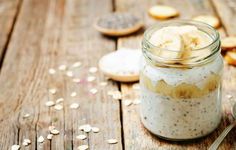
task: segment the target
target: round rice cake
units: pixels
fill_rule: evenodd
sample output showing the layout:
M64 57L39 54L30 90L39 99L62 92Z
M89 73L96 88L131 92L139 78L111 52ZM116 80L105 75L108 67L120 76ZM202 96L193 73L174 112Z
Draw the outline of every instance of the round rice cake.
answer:
M221 40L221 46L222 50L231 50L236 49L236 36L231 36L223 38Z
M228 64L236 66L236 52L227 52L224 58L225 58L225 59Z
M106 35L113 36L120 36L127 35L133 33L137 31L143 27L143 24L141 20L137 17L130 13L111 13L113 14L108 14L101 17L96 20L94 27L100 32Z
M221 27L220 26L220 21L217 17L210 15L200 15L195 17L194 16L193 20L203 22L210 25L215 28Z
M179 15L179 12L174 8L169 6L161 5L157 5L152 7L148 10L149 15L156 19L167 19L173 17L175 17Z
M123 48L113 52L109 53L103 56L99 61L99 67L102 72L108 77L116 81L127 82L131 82L138 81L139 79L139 60L141 56L141 50L138 50Z

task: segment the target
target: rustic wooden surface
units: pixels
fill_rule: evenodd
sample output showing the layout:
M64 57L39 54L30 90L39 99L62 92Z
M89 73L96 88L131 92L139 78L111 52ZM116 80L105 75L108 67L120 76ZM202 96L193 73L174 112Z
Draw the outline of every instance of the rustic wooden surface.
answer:
M78 145L88 144L91 150L125 149L127 150L186 149L207 149L210 145L222 131L233 119L229 112L232 105L235 101L236 95L236 68L226 65L225 66L223 86L223 100L224 118L219 128L207 137L188 142L170 142L162 140L150 134L141 124L139 118L138 105L124 106L121 101L114 100L106 94L110 90L119 90L125 95L123 99L138 99L139 95L139 91L133 88L133 84L124 84L108 81L108 85L103 87L98 84L106 80L102 73L98 72L94 74L88 72L89 67L96 66L99 59L104 54L121 47L140 48L140 42L142 38L143 30L130 36L118 38L111 38L100 35L92 26L95 17L115 11L122 12L132 12L142 17L145 23L146 28L158 21L151 18L147 15L147 9L154 4L165 4L173 6L179 10L181 14L179 18L189 19L200 14L212 14L217 16L221 19L223 27L219 29L221 36L230 35L236 35L235 16L236 6L236 2L231 0L126 0L78 0L0 0L0 60L1 64L0 87L0 150L8 150L14 144L21 144L24 138L29 138L32 142L28 147L21 146L21 149L39 149L66 150L77 149ZM57 69L59 65L64 64L69 66L79 60L83 66L73 69L74 74L83 81L79 84L73 83L71 78L65 76L65 72L58 71L53 75L48 75L48 69L53 68ZM100 133L87 133L88 139L83 141L76 139L76 135L84 133L78 129L80 125L87 123L100 128ZM223 150L236 149L236 130L234 129L227 137L219 148ZM49 125L55 125L60 132L59 135L54 136L52 140L47 140L43 143L38 143L37 139L41 134L46 138ZM54 100L61 97L64 98L63 110L59 111L46 107L45 102L49 100ZM76 110L70 110L69 105L74 102L78 102L81 106ZM114 138L118 140L118 144L110 145L105 142L110 138ZM89 83L85 79L91 75L96 76L96 81ZM58 91L54 96L47 91L51 88L57 88ZM88 92L92 88L98 88L98 93L94 95ZM77 96L72 98L69 94L74 91L77 92ZM233 95L234 99L228 100L227 94ZM29 113L31 117L23 118L26 113Z

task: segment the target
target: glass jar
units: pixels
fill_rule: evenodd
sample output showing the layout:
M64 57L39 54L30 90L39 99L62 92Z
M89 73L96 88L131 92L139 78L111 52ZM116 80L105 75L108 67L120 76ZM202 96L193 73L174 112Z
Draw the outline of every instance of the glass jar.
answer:
M162 138L173 140L184 140L198 138L206 135L213 131L217 127L221 120L221 83L223 64L223 60L220 51L220 41L218 32L210 26L206 24L194 21L181 20L183 21L173 21L160 23L150 28L144 33L144 37L142 43L142 49L143 53L141 63L140 83L141 87L141 120L145 127L154 134ZM155 31L167 26L181 26L185 25L192 25L196 27L201 31L207 34L213 41L208 46L198 49L192 50L192 57L183 59L169 58L165 55L167 57L162 57L155 55L154 51L164 51L170 54L177 52L171 50L159 48L150 43L149 39Z

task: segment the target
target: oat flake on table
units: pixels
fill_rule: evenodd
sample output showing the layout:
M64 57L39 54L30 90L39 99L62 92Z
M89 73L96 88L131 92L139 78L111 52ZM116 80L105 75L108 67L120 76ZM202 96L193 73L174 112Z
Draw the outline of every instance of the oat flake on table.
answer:
M115 144L119 142L115 139L108 139L107 142L109 144Z
M71 109L77 109L79 106L79 104L77 103L72 103L70 106Z
M88 76L87 79L88 82L91 82L95 81L96 77L94 76Z
M88 145L80 145L78 148L78 150L87 150L89 148Z
M44 141L44 137L43 136L39 136L37 140L39 143L43 143Z
M63 108L63 106L59 104L56 104L54 107L55 110L62 110Z
M84 140L88 137L87 136L83 134L76 136L77 139Z
M20 145L12 145L11 148L11 150L19 150L20 149Z
M54 101L48 101L44 104L49 107L50 107L54 105L55 105Z
M79 61L77 62L76 62L73 64L72 65L73 68L76 68L81 66L83 64Z
M52 68L51 67L48 71L50 75L51 74L52 75L56 73L56 70Z
M99 91L95 88L93 88L88 91L92 94L95 94Z
M48 134L47 137L48 140L51 140L53 138L53 134Z
M98 69L96 68L98 67L90 67L89 70L90 73L96 73Z
M66 70L67 66L65 65L61 65L57 68L62 71Z
M68 77L73 77L74 75L72 71L67 71L66 74Z

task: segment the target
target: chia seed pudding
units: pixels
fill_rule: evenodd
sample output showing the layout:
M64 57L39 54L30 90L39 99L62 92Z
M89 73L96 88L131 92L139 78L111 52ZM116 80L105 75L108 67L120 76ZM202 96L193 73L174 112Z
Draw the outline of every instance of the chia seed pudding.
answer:
M217 32L211 26L196 22L177 21L156 26L145 32L145 36L143 42L143 55L141 63L140 83L141 85L141 118L142 122L147 129L160 137L172 140L183 140L192 139L204 136L210 133L217 127L221 120L221 80L223 64L222 58L220 54L220 45ZM192 36L197 39L191 40L191 37L185 37L182 35L188 33ZM177 54L172 54L173 49ZM155 35L156 39L152 39ZM199 41L197 38L202 38ZM162 34L169 34L167 36ZM170 48L172 51L168 51ZM186 52L188 53L186 58ZM154 43L155 41L159 44ZM196 40L198 40L196 45Z

